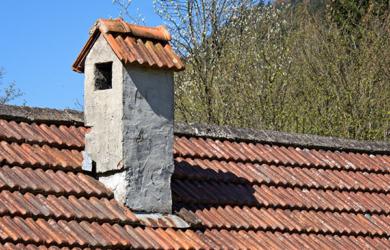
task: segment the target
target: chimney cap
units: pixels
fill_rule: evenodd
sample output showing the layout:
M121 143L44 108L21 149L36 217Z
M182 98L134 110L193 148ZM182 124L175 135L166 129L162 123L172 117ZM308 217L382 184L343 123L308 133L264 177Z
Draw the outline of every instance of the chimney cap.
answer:
M161 25L156 27L151 27L143 26L132 24L125 22L122 18L115 19L98 19L92 29L92 34L96 28L102 33L118 33L125 34L136 37L141 38L155 40L165 41L167 42L171 40L171 36L168 31L165 27Z
M173 50L169 43L171 36L164 26L150 27L126 23L121 17L116 19L98 19L91 31L91 34L87 42L78 56L72 67L74 71L84 73L84 66L86 57L93 46L99 35L103 35L106 40L116 55L123 63L138 64L142 66L179 71L184 70L184 64L179 57Z

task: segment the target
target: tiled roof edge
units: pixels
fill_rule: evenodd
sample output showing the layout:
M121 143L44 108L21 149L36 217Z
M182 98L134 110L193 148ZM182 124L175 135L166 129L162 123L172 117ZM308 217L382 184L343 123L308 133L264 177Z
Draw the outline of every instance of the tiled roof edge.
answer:
M232 140L235 141L248 141L262 143L310 148L336 150L354 151L372 153L379 153L390 154L390 143L382 141L363 141L331 137L271 131L242 128L236 128L225 126L221 126L197 124L191 124L177 123L175 126L175 134L182 135ZM55 124L77 125L82 126L84 123L83 112L68 109L64 110L23 106L5 105L0 105L0 119L13 120L19 122L23 121L28 122Z
M313 135L261 130L245 128L237 128L225 126L221 126L197 124L186 124L180 123L175 125L175 135L182 135L204 137L218 139L225 139L235 141L246 141L278 145L293 146L303 148L309 148L335 150L351 151L371 153L377 153L390 154L390 143L383 141L370 141L346 139L342 138Z
M13 120L19 122L30 122L41 123L56 124L73 125L77 125L81 126L85 124L84 123L83 112L78 111L69 109L61 110L46 108L41 108L24 106L20 106L8 105L0 104L0 118L7 120Z

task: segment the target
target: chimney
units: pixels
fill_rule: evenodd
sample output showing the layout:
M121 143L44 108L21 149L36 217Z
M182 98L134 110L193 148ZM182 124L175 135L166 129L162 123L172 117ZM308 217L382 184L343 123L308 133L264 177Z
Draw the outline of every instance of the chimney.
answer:
M153 28L129 24L120 19L109 20L99 19L94 26L89 39L73 65L73 71L85 73L84 94L84 107L85 125L90 127L90 131L86 136L83 169L94 169L96 175L100 181L113 190L116 199L121 201L134 211L153 213L172 213L171 177L174 169L173 158L174 93L173 72L183 70L184 66L180 59L173 51L169 43L170 36L167 30L161 26Z

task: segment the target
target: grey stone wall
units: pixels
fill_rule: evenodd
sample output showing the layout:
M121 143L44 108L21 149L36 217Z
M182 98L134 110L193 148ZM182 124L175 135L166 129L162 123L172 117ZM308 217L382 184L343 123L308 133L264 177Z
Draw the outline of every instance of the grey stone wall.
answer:
M164 213L171 213L172 203L170 181L174 169L173 160L173 109L174 105L173 72L129 65L125 66L118 59L102 36L100 36L86 58L85 69L85 125L92 127L91 132L86 135L86 152L92 160L96 162L96 169L100 181L113 190L116 199L123 202L130 208L136 211ZM94 64L113 61L112 82L112 89L102 90L94 90Z

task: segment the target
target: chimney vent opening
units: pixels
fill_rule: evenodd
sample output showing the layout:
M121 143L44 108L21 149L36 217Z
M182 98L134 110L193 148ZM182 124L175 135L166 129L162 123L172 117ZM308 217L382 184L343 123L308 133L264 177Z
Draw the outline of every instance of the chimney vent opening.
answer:
M95 90L101 90L112 89L112 62L107 62L105 63L96 63L95 66Z

